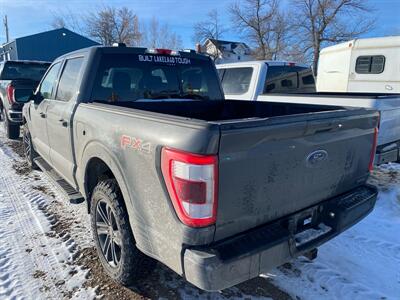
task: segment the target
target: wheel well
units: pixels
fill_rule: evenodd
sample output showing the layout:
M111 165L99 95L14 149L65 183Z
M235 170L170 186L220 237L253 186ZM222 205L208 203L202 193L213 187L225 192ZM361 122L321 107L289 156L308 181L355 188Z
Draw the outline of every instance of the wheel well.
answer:
M105 162L98 158L92 158L88 163L86 168L85 177L85 187L87 198L88 212L90 212L90 201L93 190L98 183L106 179L111 179L115 177L111 170Z

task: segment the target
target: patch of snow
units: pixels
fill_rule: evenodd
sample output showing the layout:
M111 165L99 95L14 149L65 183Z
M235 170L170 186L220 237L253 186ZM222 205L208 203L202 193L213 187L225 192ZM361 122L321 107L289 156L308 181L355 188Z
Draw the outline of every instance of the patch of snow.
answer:
M49 184L47 178L40 172L33 172L28 175L16 174L15 165L21 163L20 157L4 143L3 131L1 129L0 152L0 281L0 299L58 299L74 297L94 299L94 289L83 287L86 271L73 264L73 257L76 252L76 245L74 240L67 235L59 236L52 228L57 225L57 219L46 210L55 199L41 192L37 188Z

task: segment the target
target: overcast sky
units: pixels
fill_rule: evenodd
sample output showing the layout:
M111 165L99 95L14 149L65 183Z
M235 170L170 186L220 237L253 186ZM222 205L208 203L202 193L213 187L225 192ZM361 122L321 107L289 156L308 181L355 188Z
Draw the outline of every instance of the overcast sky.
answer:
M10 36L11 39L22 36L32 34L51 29L51 24L55 13L62 12L68 10L77 15L81 15L92 10L105 5L122 6L127 6L134 10L141 21L148 22L154 15L161 21L169 24L171 29L181 35L185 48L193 48L192 38L193 32L192 28L194 23L203 19L209 10L213 9L217 9L225 22L231 27L231 31L224 36L225 39L239 39L231 25L227 11L227 6L235 0L118 0L112 1L100 0L68 0L0 0L0 14L2 18L6 14L8 17ZM395 33L400 35L400 0L366 0L374 6L378 20L376 29L372 32L367 36L381 36ZM5 32L1 21L0 44L5 41ZM282 0L282 7L288 8L287 4L289 0Z

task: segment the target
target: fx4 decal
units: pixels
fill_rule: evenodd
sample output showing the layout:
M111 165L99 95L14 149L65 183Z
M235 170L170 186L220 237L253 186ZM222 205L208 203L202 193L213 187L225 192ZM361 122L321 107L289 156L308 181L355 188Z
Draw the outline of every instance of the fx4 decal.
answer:
M122 149L130 148L143 153L150 154L151 152L151 143L147 142L144 141L138 138L129 136L127 135L122 135L120 140L120 144Z

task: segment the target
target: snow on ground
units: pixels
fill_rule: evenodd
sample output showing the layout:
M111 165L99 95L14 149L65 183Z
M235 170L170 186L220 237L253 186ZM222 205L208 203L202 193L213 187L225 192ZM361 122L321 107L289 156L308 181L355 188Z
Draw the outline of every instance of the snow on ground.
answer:
M50 205L55 204L58 194L50 191L48 196L43 193L49 185L47 179L39 172L27 175L25 165L21 163L17 154L13 152L11 148L4 144L4 138L1 138L0 145L0 277L0 299L29 299L48 298L52 299L69 298L89 298L95 295L93 288L84 288L83 285L87 271L74 264L73 261L76 254L76 243L69 235L63 232L61 220L49 210Z
M106 299L192 299L196 298L219 299L400 299L400 164L392 164L381 167L375 171L370 182L379 186L380 194L374 211L364 220L341 235L321 247L317 259L313 261L303 258L298 258L281 266L262 276L219 293L210 293L204 292L187 283L176 274L159 264L149 279L140 282L135 286L126 289L111 281L103 272L94 249L89 219L84 205L70 205L43 173L36 171L30 173L20 156L21 146L19 141L14 142L6 141L2 128L0 130L0 299L91 299L102 296Z

